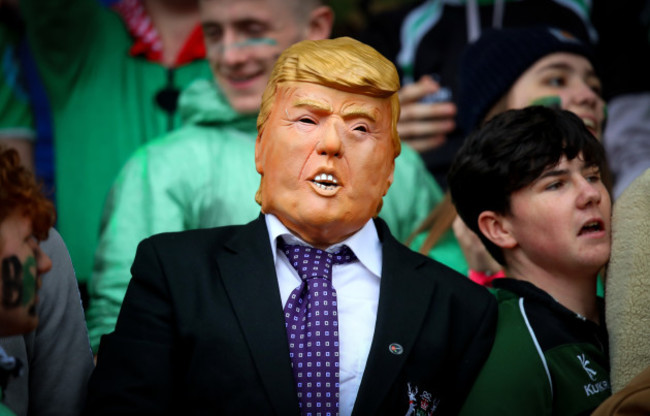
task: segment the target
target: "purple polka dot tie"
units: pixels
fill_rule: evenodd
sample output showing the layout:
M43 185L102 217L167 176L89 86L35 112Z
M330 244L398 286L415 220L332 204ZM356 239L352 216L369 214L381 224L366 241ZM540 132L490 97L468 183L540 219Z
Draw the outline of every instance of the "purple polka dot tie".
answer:
M292 291L284 309L286 326L294 377L296 384L302 416L330 416L338 415L339 397L339 346L336 292L331 283L331 269L333 264L342 264L357 261L356 256L347 246L343 246L337 253L331 253L315 248L297 245L288 245L278 238L278 246L284 252L302 280L300 286Z

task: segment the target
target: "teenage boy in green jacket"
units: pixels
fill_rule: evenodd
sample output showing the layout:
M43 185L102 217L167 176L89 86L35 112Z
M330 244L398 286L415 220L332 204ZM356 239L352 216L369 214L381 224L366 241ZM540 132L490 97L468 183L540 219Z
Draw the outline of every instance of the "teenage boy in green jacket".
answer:
M495 342L489 357L468 397L461 415L569 415L588 414L610 395L607 337L602 306L596 299L596 276L609 259L611 240L611 198L604 182L606 162L602 146L587 129L581 119L569 112L538 106L518 110L511 110L495 117L467 140L457 155L449 174L449 184L453 200L462 219L481 239L492 256L503 265L508 277L494 281L495 294L499 302L499 318Z

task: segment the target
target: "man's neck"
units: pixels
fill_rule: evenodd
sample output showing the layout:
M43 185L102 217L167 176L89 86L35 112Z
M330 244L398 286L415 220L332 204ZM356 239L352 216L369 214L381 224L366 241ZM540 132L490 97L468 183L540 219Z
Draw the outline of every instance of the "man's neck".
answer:
M166 66L172 66L188 38L191 33L199 22L198 4L196 0L143 0L143 5L159 35L162 43L163 50L162 55L163 64Z
M506 275L523 281L528 281L546 292L551 296L559 303L568 309L594 322L599 323L600 319L596 301L596 297L597 273L568 273L564 274L557 271L544 269L530 264L525 265L514 263L506 269Z

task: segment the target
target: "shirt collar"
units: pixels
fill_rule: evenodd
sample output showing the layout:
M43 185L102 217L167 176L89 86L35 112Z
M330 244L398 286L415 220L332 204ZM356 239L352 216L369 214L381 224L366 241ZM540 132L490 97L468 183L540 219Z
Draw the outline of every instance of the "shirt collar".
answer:
M373 220L369 220L361 229L343 241L327 248L327 251L333 251L343 245L347 245L352 250L359 260L361 264L378 277L381 277L382 267L382 246ZM277 239L282 236L288 244L296 244L308 246L309 244L293 234L274 214L265 214L265 219L269 235L274 263L277 261Z
M142 4L142 0L119 0L112 7L121 17L125 23L129 32L134 39L134 42L129 51L131 56L144 56L147 60L160 63L162 60L162 42L156 29ZM179 66L205 57L205 49L201 27L198 23L189 36L179 54L176 58L174 65Z
M565 307L547 292L539 288L531 282L506 277L493 280L493 288L504 289L511 292L520 297L528 298L545 305L552 310L562 314L576 317L583 321L589 321L585 317ZM604 324L605 320L604 312L604 304L602 298L598 297L596 299L599 315L600 322Z

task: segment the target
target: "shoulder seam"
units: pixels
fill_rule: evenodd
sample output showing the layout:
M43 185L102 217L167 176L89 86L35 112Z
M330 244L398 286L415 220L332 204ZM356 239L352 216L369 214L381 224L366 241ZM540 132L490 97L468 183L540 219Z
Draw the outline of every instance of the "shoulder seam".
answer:
M525 323L538 354L546 372L548 378L551 395L552 400L554 396L551 374L549 370L548 365L540 345L529 321L524 307L524 301L523 297L519 297L519 308Z

